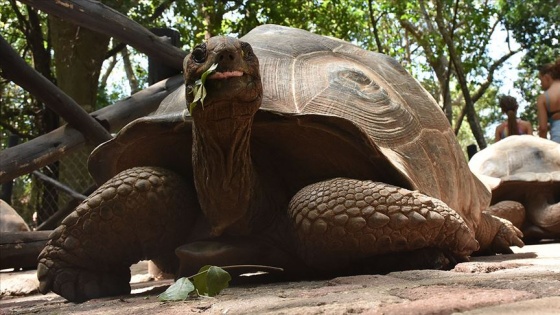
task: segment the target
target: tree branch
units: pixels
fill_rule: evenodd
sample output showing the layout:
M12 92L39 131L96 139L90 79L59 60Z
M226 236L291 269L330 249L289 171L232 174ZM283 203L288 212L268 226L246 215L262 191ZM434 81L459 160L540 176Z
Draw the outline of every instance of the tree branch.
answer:
M29 33L28 29L30 28L29 25L28 21L27 21L17 5L15 0L9 0L10 4L16 16L19 26L19 30L23 33L26 38L28 38Z
M113 57L108 66L105 72L101 78L99 82L99 86L105 87L107 84L108 79L110 75L117 63L117 61L116 57Z
M47 183L64 192L70 196L72 198L77 200L82 201L87 198L87 197L82 194L75 191L71 188L64 184L40 172L36 170L31 173L42 181Z
M452 38L445 27L445 24L443 20L443 10L441 1L437 1L436 8L436 23L441 34L446 44L450 59L453 64L465 102L467 116L471 130L480 148L482 149L486 147L486 141L480 127L480 123L474 109L474 104L472 100L461 61L455 49Z
M123 64L127 79L128 79L130 88L131 88L131 94L133 94L139 91L139 85L130 61L130 56L128 50L126 47L121 51L121 53L123 60Z
M442 95L448 100L444 102L444 112L450 123L452 122L453 117L451 101L451 95L449 90L452 71L453 69L447 61L447 68L445 71L445 76L442 89ZM457 20L458 5L458 1L456 1L455 4L452 23L451 30L451 37L454 34Z
M59 115L65 119L71 125L82 132L86 138L94 144L99 144L112 138L111 135L78 104L55 85L32 68L15 52L4 38L0 35L0 67L2 70L2 75L25 89L55 111Z
M59 0L55 1L33 0L19 0L22 2L30 5L45 12L80 26L88 28L94 31L112 36L153 58L158 60L167 65L177 69L182 69L182 61L187 54L182 50L165 42L136 22L132 21L122 14L117 11L106 6L99 2L83 0Z
M154 21L162 15L165 10L169 8L172 3L176 1L174 0L169 0L162 2L154 11L154 12L147 21L148 22L150 23ZM126 43L121 42L108 51L105 56L105 59L107 59L114 56L118 53L125 47L126 47Z
M375 19L373 12L373 9L372 0L368 0L368 4L369 16L372 28L373 28L373 34L377 47L378 52L380 53L384 53L384 50L381 41L379 37L377 26L379 19ZM379 18L381 18L385 13L384 11Z
M49 133L13 147L0 151L0 184L22 175L27 174L40 167L45 166L57 161L62 157L73 152L83 146L85 139L83 135L75 129L67 125L65 125ZM164 98L183 84L183 79L181 75L161 81L133 95L110 106L105 107L93 113L97 120L101 121L110 131L115 132L134 119L145 116L156 109Z
M516 54L523 50L519 49L517 50L511 51L497 60L493 62L493 64L489 67L487 76L486 81L482 83L480 87L473 93L472 98L473 103L476 103L484 94L492 83L494 74L497 69L506 61L511 57ZM454 126L454 130L455 134L458 134L460 128L465 115L466 115L466 106L463 106Z

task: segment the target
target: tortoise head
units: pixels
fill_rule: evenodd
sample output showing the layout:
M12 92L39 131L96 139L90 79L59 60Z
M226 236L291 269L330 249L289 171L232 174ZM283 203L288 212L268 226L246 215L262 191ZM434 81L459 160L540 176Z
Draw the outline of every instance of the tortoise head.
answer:
M212 119L223 119L249 115L253 115L260 106L262 98L262 85L259 70L259 63L250 44L231 37L218 36L210 38L207 42L197 45L184 60L184 73L186 88L186 97L191 115L195 120L202 115Z

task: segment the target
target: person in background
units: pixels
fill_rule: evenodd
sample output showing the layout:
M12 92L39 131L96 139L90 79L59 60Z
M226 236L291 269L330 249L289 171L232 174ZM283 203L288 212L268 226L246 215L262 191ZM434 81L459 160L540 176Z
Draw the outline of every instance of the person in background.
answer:
M547 133L550 123L550 134L551 140L560 143L560 57L555 62L542 66L539 71L539 76L541 87L545 92L537 97L538 133L540 137L547 138Z
M533 129L531 123L517 118L517 111L519 106L516 99L511 96L501 96L499 99L499 104L502 111L504 113L508 116L507 121L502 122L499 126L496 127L495 136L495 143L506 137L512 135L533 134Z

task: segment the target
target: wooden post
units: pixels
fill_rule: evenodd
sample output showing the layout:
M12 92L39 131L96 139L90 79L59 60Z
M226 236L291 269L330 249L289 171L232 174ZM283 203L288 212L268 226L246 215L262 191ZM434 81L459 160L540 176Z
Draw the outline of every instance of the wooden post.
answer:
M36 268L37 264L37 257L47 242L52 231L31 231L29 232L0 232L0 269L15 268Z
M162 63L156 58L148 56L148 84L151 85L156 83L162 80L173 76L181 73L181 69L175 68ZM167 28L151 28L150 31L161 38L161 40L174 46L180 46L180 32Z
M1 192L0 199L4 200L7 204L11 205L11 201L13 186L13 180L9 180L11 181L6 182L1 185ZM19 138L17 135L11 134L10 134L8 138L8 144L7 146L8 148L16 146L19 142Z
M40 231L47 230L52 230L59 226L63 219L71 213L82 201L78 199L72 199L62 208L61 208L53 214L46 220L37 226L36 230ZM93 193L98 186L94 184L86 189L81 195L88 196Z

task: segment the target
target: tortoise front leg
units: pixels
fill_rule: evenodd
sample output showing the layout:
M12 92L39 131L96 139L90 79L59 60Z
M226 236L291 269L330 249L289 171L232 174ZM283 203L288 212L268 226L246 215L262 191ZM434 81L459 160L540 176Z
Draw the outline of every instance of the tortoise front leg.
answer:
M523 236L522 232L506 219L493 215L487 212L483 212L481 218L478 228L476 232L476 237L480 244L480 250L475 254L483 255L494 254L496 253L507 254L514 253L509 247L514 245L522 248L525 245L521 239Z
M292 198L289 207L289 213L295 225L296 233L300 243L299 252L308 265L325 271L339 269L360 259L393 253L411 252L422 249L440 249L451 254L456 258L463 259L479 247L474 235L460 215L440 201L417 192L377 182L338 178L306 186Z
M480 244L480 250L475 254L480 255L485 255L498 253L507 254L512 253L510 246L515 245L521 247L525 245L521 239L524 235L520 230L525 220L526 212L524 207L521 203L514 201L507 200L496 203L483 211L479 225L476 232L476 237Z
M79 302L98 297L125 294L130 293L130 265L144 259L152 259L165 272L175 272L178 265L178 260L174 253L175 248L185 242L199 208L192 185L187 184L180 176L163 168L149 167L136 167L120 173L99 188L76 208L51 235L50 240L39 256L38 271L41 292L46 293L51 290L70 301Z
M505 200L497 203L491 206L487 209L482 212L505 219L511 222L516 228L521 229L523 224L525 221L526 214L525 207L521 203L514 201L509 200Z

